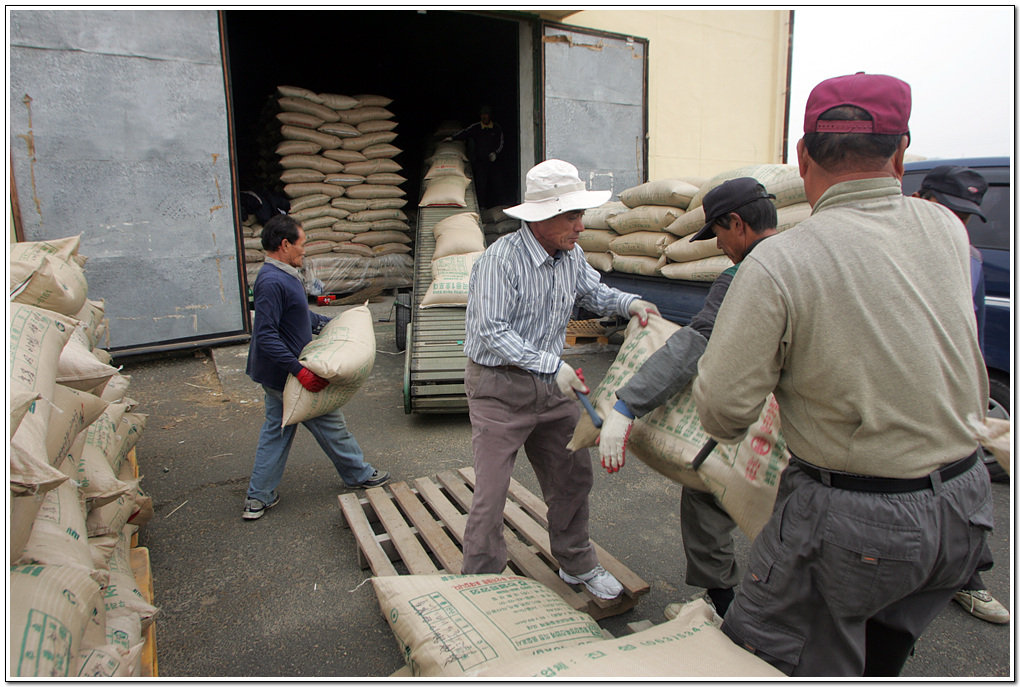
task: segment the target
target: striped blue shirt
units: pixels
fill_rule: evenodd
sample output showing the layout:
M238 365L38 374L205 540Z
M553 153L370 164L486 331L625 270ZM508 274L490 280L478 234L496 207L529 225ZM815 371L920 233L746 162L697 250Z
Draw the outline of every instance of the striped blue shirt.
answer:
M571 252L558 251L554 259L541 247L526 222L521 229L501 238L490 246L475 264L471 272L466 317L465 355L473 361L484 366L512 365L540 374L553 374L557 369L565 341L566 328L575 304L603 316L618 315L629 318L628 307L639 297L601 284L599 273L586 262L583 250L576 245Z

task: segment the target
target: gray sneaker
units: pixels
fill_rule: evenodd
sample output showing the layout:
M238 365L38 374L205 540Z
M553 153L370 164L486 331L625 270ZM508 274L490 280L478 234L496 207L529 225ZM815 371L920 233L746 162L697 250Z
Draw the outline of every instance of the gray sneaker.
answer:
M961 590L955 594L954 599L970 613L976 617L994 624L1008 624L1010 619L1009 611L993 598L988 590Z
M360 483L353 485L344 485L351 489L360 488L371 488L380 486L386 483L390 478L390 474L387 472L374 469L373 473L365 480Z
M271 503L266 504L257 499L251 498L246 499L244 509L242 513L242 518L248 520L254 520L260 518L268 509L273 507L279 503L280 499L279 495L274 492L274 497Z
M594 568L586 573L575 576L559 569L559 577L569 584L583 584L591 594L602 599L609 600L619 597L624 589L617 579L599 564Z

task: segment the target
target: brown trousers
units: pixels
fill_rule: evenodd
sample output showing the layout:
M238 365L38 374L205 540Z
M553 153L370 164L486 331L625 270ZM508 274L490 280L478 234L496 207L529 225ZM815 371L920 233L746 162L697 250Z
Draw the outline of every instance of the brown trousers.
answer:
M468 360L465 372L465 383L471 423L476 486L464 536L462 574L501 573L507 565L507 552L503 529L503 510L517 453L522 446L536 474L548 512L549 533L552 553L564 571L575 575L589 571L597 565L597 558L589 536L589 515L588 496L593 483L593 470L588 449L572 452L566 449L580 414L580 404L565 397L553 383L545 383L527 371L508 367L485 367Z

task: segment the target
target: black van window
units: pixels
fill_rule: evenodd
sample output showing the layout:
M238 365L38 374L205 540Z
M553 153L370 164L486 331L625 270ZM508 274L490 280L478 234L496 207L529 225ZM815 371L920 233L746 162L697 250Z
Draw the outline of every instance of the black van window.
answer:
M1010 208L1009 187L1005 185L990 185L981 203L981 209L988 221L983 223L979 217L972 216L967 223L967 228L970 235L971 243L976 247L982 249L1010 250L1010 221L1009 214Z

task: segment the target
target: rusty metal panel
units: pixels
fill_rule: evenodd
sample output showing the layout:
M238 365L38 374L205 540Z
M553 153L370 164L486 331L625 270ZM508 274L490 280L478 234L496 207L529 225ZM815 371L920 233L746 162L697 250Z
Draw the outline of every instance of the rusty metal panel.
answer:
M127 349L177 341L219 337L245 331L246 296L242 294L234 213L225 86L218 19L216 11L78 10L15 10L10 12L10 139L12 166L24 240L31 241L82 234L81 253L89 258L86 268L90 299L105 299L112 350Z
M647 174L646 101L647 41L621 35L582 32L563 26L546 24L543 31L545 158L561 158L574 164L591 190L612 190L615 198L621 191L644 182Z

